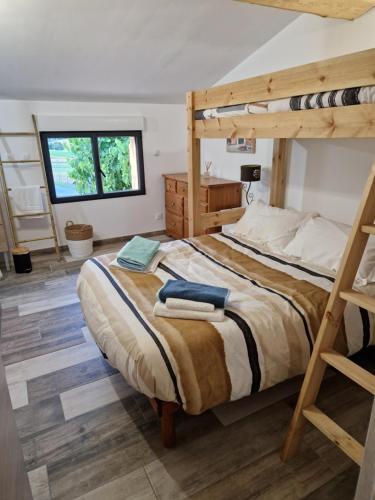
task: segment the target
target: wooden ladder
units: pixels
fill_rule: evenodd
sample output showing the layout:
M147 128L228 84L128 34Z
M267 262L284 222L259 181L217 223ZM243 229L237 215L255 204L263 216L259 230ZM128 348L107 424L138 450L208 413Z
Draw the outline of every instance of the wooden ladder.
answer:
M34 132L0 132L0 137L35 137L37 144L38 158L31 160L7 160L5 161L0 159L0 178L4 193L5 202L10 222L10 228L13 240L16 247L25 243L49 240L53 240L56 253L58 260L60 260L60 249L58 244L56 228L52 208L45 169L39 133L37 123L36 116L32 114L32 119ZM4 167L8 165L18 165L21 164L27 164L31 166L40 165L43 180L43 184L39 187L46 191L47 210L39 213L27 214L14 214L11 200L9 194L13 188L8 187ZM15 220L25 217L39 217L44 216L49 217L51 233L43 237L24 240L19 239L18 232Z
M375 299L353 290L353 285L369 236L375 234L375 162L372 167L341 263L334 286L331 292L301 389L299 397L280 458L285 461L297 452L306 419L332 441L354 461L361 466L363 459L364 449L362 445L319 409L315 404L327 365L331 366L339 371L375 396L375 376L332 349L342 320L347 301L375 313Z

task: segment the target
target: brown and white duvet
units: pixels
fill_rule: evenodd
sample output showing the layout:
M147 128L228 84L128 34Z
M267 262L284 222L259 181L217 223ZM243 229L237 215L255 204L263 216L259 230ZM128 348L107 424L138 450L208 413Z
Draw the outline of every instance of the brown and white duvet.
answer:
M226 401L235 400L267 388L305 371L333 281L332 277L266 252L230 235L216 234L162 244L162 248L166 255L154 274L144 274L109 268L114 254L90 259L83 265L78 281L78 292L87 324L100 349L107 354L109 360L133 387L147 396L180 403L188 414L197 414ZM185 279L229 288L231 292L223 323L154 317L153 312L157 291L167 279ZM374 341L374 322L371 314L353 305L347 305L337 347L346 354L353 354Z

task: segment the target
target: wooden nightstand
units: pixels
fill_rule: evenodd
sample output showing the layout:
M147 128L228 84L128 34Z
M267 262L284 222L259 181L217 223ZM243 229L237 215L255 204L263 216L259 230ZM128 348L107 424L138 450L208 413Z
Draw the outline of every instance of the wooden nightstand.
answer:
M164 174L165 186L166 234L172 238L179 239L188 237L188 191L187 174ZM200 192L201 208L201 212L212 212L241 206L241 182L213 177L203 177L202 175ZM221 228L214 228L206 231L207 233L219 231Z

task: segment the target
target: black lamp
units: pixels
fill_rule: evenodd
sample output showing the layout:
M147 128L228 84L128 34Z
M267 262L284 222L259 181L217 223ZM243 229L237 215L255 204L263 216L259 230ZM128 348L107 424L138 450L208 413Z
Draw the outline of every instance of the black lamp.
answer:
M253 196L251 196L251 201L249 201L249 192L251 187L251 183L253 182L260 181L261 177L261 165L242 165L241 168L241 182L245 182L249 183L246 192L246 198L247 204L251 204L249 203L253 201Z

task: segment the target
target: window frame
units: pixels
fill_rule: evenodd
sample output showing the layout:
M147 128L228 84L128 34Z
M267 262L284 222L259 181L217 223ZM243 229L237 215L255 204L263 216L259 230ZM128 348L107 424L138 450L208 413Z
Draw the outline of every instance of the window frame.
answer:
M44 163L50 198L52 204L67 203L124 197L146 195L145 183L144 166L142 132L137 130L125 131L114 131L46 131L40 132L40 138ZM60 197L56 196L56 190L53 176L53 172L48 144L48 138L62 139L71 137L88 137L91 139L93 159L97 193L93 194L72 196ZM122 191L107 193L103 192L102 175L100 165L98 142L98 137L115 137L118 136L127 136L135 138L139 188L135 190Z

